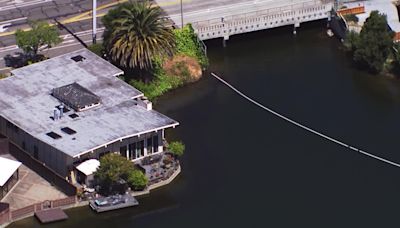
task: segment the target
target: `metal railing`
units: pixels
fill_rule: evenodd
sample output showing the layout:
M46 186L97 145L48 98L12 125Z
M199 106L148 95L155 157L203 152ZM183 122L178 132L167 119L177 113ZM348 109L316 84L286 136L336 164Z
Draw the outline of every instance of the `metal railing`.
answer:
M277 7L242 13L223 17L213 18L206 20L193 23L193 27L201 40L232 35L252 31L292 24L296 24L318 19L327 18L330 16L330 12L333 7L334 1L332 0L323 1L319 0L314 0L306 2L292 4L290 5ZM239 29L242 31L237 31Z

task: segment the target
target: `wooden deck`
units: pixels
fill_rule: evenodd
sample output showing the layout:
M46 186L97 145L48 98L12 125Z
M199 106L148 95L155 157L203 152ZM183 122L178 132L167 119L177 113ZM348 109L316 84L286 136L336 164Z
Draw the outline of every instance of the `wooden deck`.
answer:
M68 219L68 217L64 212L63 210L59 208L55 208L55 209L42 210L42 211L35 212L35 215L40 222L43 223L47 223L59 221L63 220Z

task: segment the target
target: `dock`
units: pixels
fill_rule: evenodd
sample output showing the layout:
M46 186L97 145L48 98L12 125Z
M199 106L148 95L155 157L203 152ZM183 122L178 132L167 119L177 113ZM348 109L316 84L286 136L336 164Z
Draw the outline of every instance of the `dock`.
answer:
M62 209L58 208L53 208L55 209L49 209L35 212L35 217L43 224L59 221L68 219L68 217Z
M127 194L123 195L115 195L107 197L99 197L94 200L89 200L89 205L94 211L99 212L103 212L108 211L125 208L128 207L136 206L139 204L137 200L131 195L130 194Z

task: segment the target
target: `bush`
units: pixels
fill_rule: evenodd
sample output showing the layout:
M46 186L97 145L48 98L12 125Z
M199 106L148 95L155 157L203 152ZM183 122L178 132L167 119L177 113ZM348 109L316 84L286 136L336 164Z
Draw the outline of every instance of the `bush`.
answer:
M38 53L39 49L44 46L48 49L62 42L62 40L59 36L59 32L55 26L51 26L48 22L44 21L30 21L29 24L31 29L26 31L19 29L15 32L15 37L17 46L24 51L25 54L31 58L35 59L35 57Z
M349 15L344 15L345 20L349 22L357 22L359 21L358 17L354 14L347 14Z
M184 54L188 56L196 58L199 62L202 67L205 68L208 66L208 59L207 57L201 48L200 44L198 43L197 36L194 32L194 30L190 24L187 25L186 25L181 29L175 29L174 32L176 40L177 50L177 54Z
M196 65L200 70L208 66L208 60L201 48L201 47L197 40L197 36L190 24L180 29L175 29L174 32L176 40L177 50L175 57L180 57L179 61L175 62L172 61L172 65L167 70L163 68L163 62L169 62L164 59L157 58L153 60L154 71L153 72L153 80L149 82L145 82L135 79L128 81L128 83L145 94L146 97L153 101L158 97L171 90L180 87L186 83L194 81L201 77L201 73L196 75ZM189 58L192 58L192 64ZM198 67L200 63L200 67Z
M183 155L184 154L185 146L181 141L176 141L169 143L168 148L168 150L174 155L179 157Z
M159 96L160 96L170 90L178 87L182 85L183 85L183 80L181 78L177 77L173 77L168 75L158 66L156 66L154 77L155 77L151 82L147 83L144 82L140 80L132 80L128 83L145 94L145 96L149 99L153 101Z
M354 52L356 49L356 45L358 44L359 40L359 34L353 31L350 31L346 33L346 37L344 43L343 43L346 50L349 51Z
M103 57L105 52L103 45L101 44L96 43L96 44L89 45L88 48L91 51L101 57Z
M147 186L148 180L146 176L139 170L133 170L129 175L127 179L128 185L134 190L142 190Z
M388 29L386 15L381 14L377 11L372 11L363 26L361 30L360 34L350 33L347 36L345 43L345 47L353 53L353 60L361 66L369 68L370 71L374 73L378 73L382 71L392 50L394 33Z
M100 165L95 174L96 181L100 184L102 191L106 193L109 193L113 191L112 187L118 185L122 179L126 181L129 176L135 169L132 163L122 156L118 154L111 153L104 156L100 158Z

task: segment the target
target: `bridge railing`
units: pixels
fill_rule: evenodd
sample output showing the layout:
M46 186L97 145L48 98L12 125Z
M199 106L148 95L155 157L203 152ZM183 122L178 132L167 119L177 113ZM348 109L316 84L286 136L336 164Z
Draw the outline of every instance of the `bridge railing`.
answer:
M316 20L329 17L333 4L333 0L314 0L306 2L293 4L291 5L248 12L241 14L232 15L228 17L221 17L193 23L193 28L202 40L220 37L225 37L231 35L281 26L291 24L297 24L312 20Z
M200 29L206 27L219 24L227 23L231 23L237 21L239 22L247 19L250 20L254 18L258 18L263 16L275 18L279 15L285 14L289 16L293 15L297 10L303 9L299 15L308 14L316 7L323 7L327 4L332 3L333 5L334 0L312 0L307 2L297 3L286 6L277 7L247 12L242 13L224 17L217 17L207 20L191 23L196 29Z

